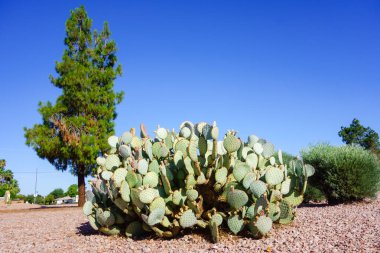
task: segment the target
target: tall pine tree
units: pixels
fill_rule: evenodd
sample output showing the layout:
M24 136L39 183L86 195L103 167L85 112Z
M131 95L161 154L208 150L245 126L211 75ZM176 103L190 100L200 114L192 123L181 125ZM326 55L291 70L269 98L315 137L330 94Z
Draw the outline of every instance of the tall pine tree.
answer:
M61 89L62 93L57 99L55 104L48 102L44 104L40 102L38 110L42 117L42 123L34 125L33 128L24 128L25 132L26 144L34 148L40 158L47 159L58 170L68 170L78 178L79 207L85 203L85 177L91 174L96 165L95 160L99 153L104 153L108 147L107 139L113 132L116 115L116 105L122 101L123 93L114 93L114 81L121 73L121 66L117 65L116 50L116 43L110 39L110 31L106 22L101 32L91 31L92 21L88 16L83 6L72 11L70 16L66 23L66 37L64 41L66 47L61 62L57 62L55 67L58 77L49 76L53 85Z

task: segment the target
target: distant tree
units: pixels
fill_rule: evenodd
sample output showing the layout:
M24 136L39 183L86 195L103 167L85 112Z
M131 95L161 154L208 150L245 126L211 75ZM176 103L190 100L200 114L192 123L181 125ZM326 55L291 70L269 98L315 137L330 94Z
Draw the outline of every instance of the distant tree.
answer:
M40 205L44 205L45 203L45 198L43 196L39 195L36 196L36 198L34 198L34 195L30 194L26 196L25 197L25 201L31 204L34 203L34 199L35 201L35 203Z
M14 198L20 191L17 180L15 180L13 176L13 172L11 170L5 169L6 165L6 161L4 159L0 160L0 196L4 196L5 192L9 191L11 195L11 198Z
M65 193L63 189L59 188L56 189L55 189L50 193L48 194L54 196L55 199L60 198L65 196Z
M46 159L58 169L63 171L69 168L71 173L78 177L79 199L78 205L82 206L85 201L85 177L91 174L96 166L95 160L98 155L105 152L108 148L107 139L113 132L116 115L116 105L122 101L123 93L115 93L113 88L115 78L121 74L121 66L117 64L116 45L114 41L110 39L110 31L107 23L104 23L102 32L91 31L92 21L88 16L83 6L74 10L66 23L66 37L64 41L65 48L61 62L57 62L55 68L59 77L50 77L51 83L62 90L62 94L57 99L55 104L48 102L44 104L40 102L38 110L42 117L43 123L34 125L33 128L24 128L27 145L34 148L40 158Z
M69 186L65 195L67 196L74 197L77 195L78 195L78 186L75 184Z
M379 137L378 133L369 127L365 127L361 125L358 119L354 118L350 126L346 127L342 126L338 134L346 144L356 144L361 146L365 149L369 150L374 153L378 155L380 154L380 144Z
M55 197L51 194L50 194L46 196L45 199L45 204L51 205L50 204L54 203L55 199Z

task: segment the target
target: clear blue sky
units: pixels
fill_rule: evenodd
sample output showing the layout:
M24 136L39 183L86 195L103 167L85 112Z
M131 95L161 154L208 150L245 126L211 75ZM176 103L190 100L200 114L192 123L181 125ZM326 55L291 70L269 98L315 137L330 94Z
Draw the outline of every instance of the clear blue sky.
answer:
M337 145L343 144L337 134L342 125L348 125L355 116L363 125L372 127L375 131L380 132L380 1L174 1L58 1L0 1L0 82L1 88L0 111L1 118L0 145L0 157L7 160L7 168L13 170L24 195L34 193L35 168L43 172L38 177L38 192L44 195L58 187L65 189L77 180L67 172L58 172L46 161L39 159L34 150L25 145L23 127L42 122L36 108L39 101L54 101L61 92L49 82L48 74L55 74L54 62L61 59L64 47L65 23L71 9L84 4L95 28L101 29L104 20L109 22L112 35L118 46L118 58L123 67L123 76L116 80L115 90L125 90L125 100L117 107L116 131L118 135L141 122L152 132L157 124L170 128L177 128L183 120L217 122L222 130L235 128L243 138L252 133L272 141L277 147L294 154L310 144L325 141Z

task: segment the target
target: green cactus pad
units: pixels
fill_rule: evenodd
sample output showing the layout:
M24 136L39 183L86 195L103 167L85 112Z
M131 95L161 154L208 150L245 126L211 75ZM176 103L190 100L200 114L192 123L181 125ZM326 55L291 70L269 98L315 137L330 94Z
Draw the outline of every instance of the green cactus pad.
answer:
M96 221L95 217L94 217L91 215L90 215L86 218L88 218L90 226L95 230L98 231L101 225Z
M153 226L156 224L160 223L163 219L165 215L165 209L163 208L157 208L153 210L152 210L148 217L147 222L148 225Z
M113 227L101 227L100 226L99 231L102 233L110 236L119 235L121 231L120 232L120 228L116 226L111 226Z
M130 202L131 200L131 191L127 182L127 181L124 180L121 184L120 189L121 198L126 202Z
M131 156L131 149L130 147L125 145L121 145L118 150L120 155L125 159Z
M187 149L188 146L190 142L188 141L190 140L184 139L180 139L175 145L175 150L178 151L178 150L182 152L183 156L183 157L187 157L188 156Z
M193 211L191 210L186 210L181 216L179 220L179 222L182 228L186 228L194 226L196 223L197 225L197 219Z
M225 184L227 180L227 176L228 172L227 168L223 167L219 169L218 169L215 174L215 178L216 182L217 182L223 185Z
M155 198L159 196L159 193L157 189L152 188L149 188L142 190L139 195L139 198L142 203L146 204L150 204Z
M260 216L256 222L255 225L262 236L263 236L269 233L269 232L272 228L272 224L273 224L272 220L268 217L264 216Z
M148 156L149 160L153 160L153 151L152 146L153 146L151 141L150 140L146 140L144 144L144 150Z
M148 186L153 187L153 188L157 186L159 182L159 178L156 172L147 172L147 173L143 178L143 184L144 186Z
M92 214L94 206L92 202L90 201L86 201L84 205L83 206L83 213L87 216L91 214Z
M223 222L223 218L221 214L217 213L216 212L213 216L212 214L211 221L211 222L215 222L217 226L220 226Z
M256 174L252 172L248 172L245 176L242 183L245 189L249 189L252 182L256 180Z
M275 151L274 147L275 146L271 143L268 142L262 145L263 149L262 154L264 158L268 158L272 156L273 155Z
M186 193L187 198L191 201L195 201L198 197L198 191L197 191L194 189L189 189L191 190L187 190Z
M156 134L159 139L163 140L167 137L168 133L166 129L164 128L159 128L156 130Z
M233 135L227 135L224 140L223 143L224 148L225 148L228 153L232 153L236 151L240 148L241 144L241 141Z
M128 143L129 145L131 141L133 136L132 135L131 133L127 131L128 132L124 132L121 137L121 140L122 144L128 145Z
M220 238L219 237L219 229L217 223L215 221L211 221L210 224L210 228L212 239L212 240L214 243L218 243Z
M219 135L219 128L215 125L214 125L211 130L211 135L212 139L217 140Z
M265 178L266 182L270 185L275 185L279 184L283 181L284 177L284 173L278 168L274 167L270 167L268 168L265 174Z
M272 189L270 196L270 202L274 202L272 203L282 200L282 193L278 190Z
M197 162L198 160L197 147L195 142L191 141L188 147L188 154L190 158L193 162Z
M303 195L297 191L296 190L292 190L289 194L284 197L284 200L288 202L291 206L296 206L300 205L303 201Z
M250 168L247 164L243 163L239 163L235 165L233 169L233 175L235 179L239 182L242 181L247 174L249 171L250 173Z
M253 147L254 151L257 155L261 155L263 151L263 147L261 143L258 142L254 144Z
M108 210L104 211L101 209L97 209L96 212L96 219L98 223L102 226L108 227L112 226L115 222L115 218L113 214L109 211Z
M110 147L115 148L117 147L119 140L120 139L116 136L110 136L108 139L108 145L109 143Z
M96 161L99 166L105 166L106 160L104 157L98 157L97 156Z
M282 150L278 150L278 159L281 165L283 165L283 161Z
M305 164L304 167L304 176L309 177L313 176L315 172L315 171L314 167L308 164Z
M173 192L173 195L172 200L174 204L180 206L184 205L185 202L187 197L186 192L183 190L179 191L181 190L177 190Z
M155 142L154 144L153 142L152 149L152 153L155 157L159 159L160 158L161 158L162 153L161 148L163 144L160 142Z
M198 140L198 144L200 155L204 156L206 154L207 150L207 140L202 136L200 136Z
M142 225L139 221L134 221L130 223L129 223L125 231L125 235L128 237L133 237L142 235L144 232Z
M269 209L268 214L269 218L274 222L278 220L280 218L280 214L281 212L279 206L278 206L274 203L270 203L269 205Z
M159 165L158 161L154 159L155 160L153 160L149 163L148 170L148 171L152 172L156 172L154 173L159 174L160 172Z
M289 193L291 188L291 179L289 178L285 179L281 184L281 193L285 195Z
M138 183L139 180L138 179L137 174L133 171L128 171L126 176L126 180L128 183L130 188L131 188L135 187Z
M108 171L109 170L117 169L121 163L119 158L118 155L112 154L113 155L110 155L106 158L105 167Z
M258 162L258 158L256 154L254 153L250 153L246 156L246 160L245 158L247 165L248 163L248 166L254 170L257 168Z
M122 182L125 180L127 174L127 170L124 168L119 168L114 171L113 176L114 182L117 187L120 187Z
M107 181L110 180L111 176L112 178L113 173L110 171L104 171L101 173L101 177L105 180Z
M140 138L136 137L138 136L133 136L131 140L131 143L130 144L133 149L135 149L135 150L140 148L142 144Z
M248 202L248 196L244 191L236 189L232 189L228 192L227 196L227 200L230 206L235 209L238 209L243 206Z
M228 226L231 232L236 235L237 234L241 231L243 230L244 226L244 220L239 217L239 215L235 215L230 217L229 217L227 221Z
M192 133L191 129L187 127L182 127L184 128L181 128L180 132L180 136L185 138L187 139L191 137Z
M149 207L152 212L154 209L161 208L165 209L166 205L165 200L161 197L156 197L152 202Z
M148 166L149 166L148 162L144 159L140 159L142 160L139 160L138 165L138 172L143 175L147 174L148 170Z
M139 197L141 190L140 190L136 188L132 188L131 191L130 195L132 203L138 208L141 209L144 207L144 203L141 202Z
M254 144L258 142L259 138L255 135L251 134L253 135L248 136L248 146L252 148L254 145Z
M265 183L260 180L256 180L251 183L250 188L251 192L253 193L256 198L257 196L257 198L261 196L267 191L267 187Z

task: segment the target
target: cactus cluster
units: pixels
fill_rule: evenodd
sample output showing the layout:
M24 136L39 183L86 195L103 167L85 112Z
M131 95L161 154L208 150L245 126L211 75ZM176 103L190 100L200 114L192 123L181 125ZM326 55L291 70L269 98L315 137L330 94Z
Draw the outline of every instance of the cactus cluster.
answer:
M237 137L235 131L229 131L219 140L219 130L215 122L212 126L204 122L196 124L186 121L181 124L179 134L158 126L154 139L149 138L145 127L141 125L141 137L136 136L134 128L118 137L112 135L108 140L110 147L109 153L97 158L97 179L91 181L92 190L86 193L87 201L82 209L93 228L107 235L124 234L129 237L139 236L145 233L154 233L160 237L171 238L187 228L201 227L210 230L212 241L219 242L219 229L227 228L234 234L240 233L244 230L256 238L267 235L273 227L273 223L288 224L295 218L295 208L302 202L308 179L314 172L313 167L298 160L291 161L288 165L283 163L281 150L278 151L277 160L273 156L276 152L273 144L254 135L249 136L246 143Z

